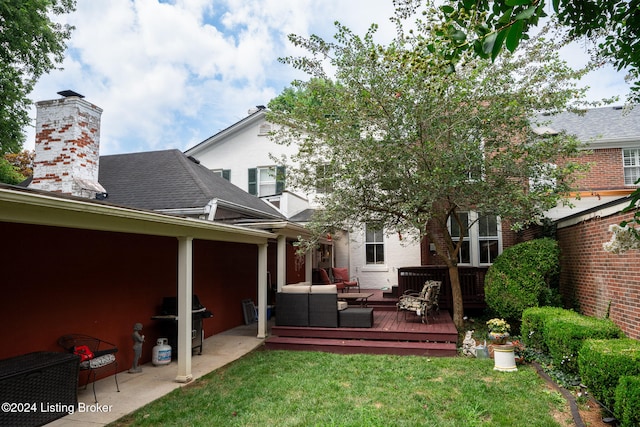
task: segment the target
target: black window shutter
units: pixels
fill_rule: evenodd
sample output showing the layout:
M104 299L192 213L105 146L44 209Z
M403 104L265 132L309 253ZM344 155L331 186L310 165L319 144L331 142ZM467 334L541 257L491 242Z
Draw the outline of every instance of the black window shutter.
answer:
M255 168L249 168L248 171L248 192L253 195L257 195L257 169Z
M284 190L285 184L285 167L283 166L278 166L277 168L276 181L276 194L282 194Z

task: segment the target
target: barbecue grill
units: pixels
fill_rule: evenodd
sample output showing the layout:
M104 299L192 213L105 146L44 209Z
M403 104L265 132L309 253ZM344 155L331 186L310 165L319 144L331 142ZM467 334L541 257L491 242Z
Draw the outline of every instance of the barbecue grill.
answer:
M169 345L175 350L172 353L172 358L177 358L178 350L177 344L178 326L178 320L177 297L164 297L161 309L161 314L151 318L154 320L161 321L161 327L168 340ZM203 319L213 317L212 312L207 310L201 303L197 295L193 295L192 304L192 351L198 350L198 354L202 354L202 348L204 336L203 325Z

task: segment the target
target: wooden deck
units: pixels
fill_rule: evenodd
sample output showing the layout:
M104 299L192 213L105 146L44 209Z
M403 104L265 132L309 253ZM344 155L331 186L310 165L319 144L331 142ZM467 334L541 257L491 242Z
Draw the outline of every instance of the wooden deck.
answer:
M381 290L367 290L375 295L369 299L368 307L374 307L374 322L372 328L333 328L273 326L271 330L271 336L265 341L266 349L323 351L344 354L362 353L367 354L383 354L433 356L456 356L457 331L448 312L443 310L434 319L430 316L428 324L424 324L412 313L402 313L397 314L395 304L396 298L384 298Z

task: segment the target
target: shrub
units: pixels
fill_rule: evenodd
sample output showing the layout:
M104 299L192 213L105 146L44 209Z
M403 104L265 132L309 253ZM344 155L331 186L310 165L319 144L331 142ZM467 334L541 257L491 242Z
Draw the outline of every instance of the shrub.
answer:
M579 374L578 359L578 354L585 339L610 339L621 338L624 336L620 328L609 319L599 319L581 315L565 316L548 320L544 326L544 331L545 341L555 366L565 373L572 374Z
M621 377L626 376L640 375L640 341L624 338L625 339L601 340L586 340L578 354L578 360L579 372L583 382L600 402L612 411L615 407L616 388Z
M615 392L615 399L614 414L619 422L621 427L631 427L640 425L640 376L622 376L619 381L618 385Z
M556 281L559 270L559 248L556 241L549 238L544 238L521 243L506 249L497 258L487 272L485 279L485 299L488 306L500 316L511 321L520 320L523 312L526 308L547 305L556 305L558 299L554 297L554 291L550 285Z
M557 307L552 307L546 306L544 307L534 307L523 310L521 329L522 340L527 347L543 352L548 352L548 348L545 341L544 328L545 323L552 319L563 317L580 316L573 311L567 310Z

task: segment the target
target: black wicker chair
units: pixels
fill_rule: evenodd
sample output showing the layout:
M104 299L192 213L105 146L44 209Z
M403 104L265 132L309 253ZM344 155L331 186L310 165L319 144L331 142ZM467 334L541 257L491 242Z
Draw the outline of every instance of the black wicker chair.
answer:
M97 404L97 398L95 389L96 371L114 365L114 375L117 391L120 392L117 377L117 362L115 354L118 350L115 344L91 336L80 334L69 334L63 336L58 339L58 344L66 351L77 355L81 358L80 365L80 371L86 370L88 373L84 388L86 389L91 378L93 378L93 389L94 399Z

